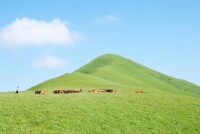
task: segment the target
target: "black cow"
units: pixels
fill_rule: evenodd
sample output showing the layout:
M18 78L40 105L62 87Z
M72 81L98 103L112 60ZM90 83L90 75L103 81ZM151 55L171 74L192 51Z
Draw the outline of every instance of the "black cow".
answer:
M60 92L60 90L54 90L53 93L55 94L59 94Z
M41 94L43 92L40 90L36 91L35 90L35 94Z
M105 89L105 92L113 92L113 90L111 89Z

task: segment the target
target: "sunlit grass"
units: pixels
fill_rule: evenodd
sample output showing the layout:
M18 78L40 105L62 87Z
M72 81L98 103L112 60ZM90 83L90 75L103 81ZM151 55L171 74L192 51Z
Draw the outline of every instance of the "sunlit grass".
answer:
M36 95L32 91L28 92L20 92L20 94L8 93L0 93L0 133L14 133L12 134L20 133L112 133L162 133L200 133L200 98L182 96L152 92L141 94L129 93L131 94L123 93L87 93L87 92L76 94L58 94Z

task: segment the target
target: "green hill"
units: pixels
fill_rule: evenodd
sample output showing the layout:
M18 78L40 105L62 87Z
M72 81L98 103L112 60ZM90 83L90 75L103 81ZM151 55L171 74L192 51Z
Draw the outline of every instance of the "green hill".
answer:
M98 57L89 63L80 68L74 72L69 74L65 74L59 77L48 80L37 85L28 90L41 90L43 89L48 90L61 89L82 88L83 90L87 90L93 88L110 88L119 89L119 91L126 90L132 90L141 89L147 92L158 92L163 91L171 93L181 94L185 94L199 96L200 94L200 87L196 85L189 82L171 77L153 70L135 62L123 57L112 54L106 54Z

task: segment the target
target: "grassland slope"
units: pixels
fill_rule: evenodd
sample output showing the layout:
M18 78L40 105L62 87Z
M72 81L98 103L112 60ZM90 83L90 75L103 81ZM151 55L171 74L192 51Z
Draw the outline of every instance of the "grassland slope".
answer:
M199 86L184 80L177 79L159 72L153 70L135 62L123 57L117 55L111 54L106 54L95 59L89 63L82 67L76 71L74 72L79 72L92 75L97 77L106 79L115 82L120 83L124 85L128 85L133 87L142 88L152 88L171 92L191 94L196 95L200 95L200 88Z

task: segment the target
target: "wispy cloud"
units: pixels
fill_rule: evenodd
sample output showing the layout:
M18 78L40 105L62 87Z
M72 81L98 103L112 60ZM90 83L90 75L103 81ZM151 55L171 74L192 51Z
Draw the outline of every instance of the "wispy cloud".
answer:
M105 18L105 19L110 22L115 22L120 20L120 18L118 16L110 14L107 15L103 17Z
M105 15L101 17L95 18L94 21L95 26L96 24L99 25L109 23L115 23L120 21L120 17L116 15L112 14L109 14Z
M37 68L43 68L52 69L68 66L69 64L69 62L61 58L60 58L53 56L46 55L44 56L43 57L32 62L32 65Z
M45 45L49 44L60 45L68 45L77 41L82 38L81 37L81 33L76 31L71 31L66 24L62 21L58 19L55 19L49 22L43 21L44 20L39 20L27 18L23 18L21 19L17 18L15 21L0 29L0 43L10 46L17 46L36 45Z

